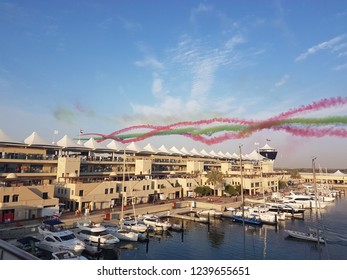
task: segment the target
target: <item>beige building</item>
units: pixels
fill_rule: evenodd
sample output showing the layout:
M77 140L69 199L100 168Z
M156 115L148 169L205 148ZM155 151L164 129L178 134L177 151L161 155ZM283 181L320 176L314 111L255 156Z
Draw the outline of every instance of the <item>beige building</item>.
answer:
M242 184L245 192L252 195L260 194L264 191L276 191L278 187L278 175L273 169L273 160L248 158L240 161L237 156L226 155L222 152L210 154L206 153L200 155L194 148L190 154L184 149L169 149L162 147L156 150L152 147L145 149L141 148L134 144L121 147L114 140L103 146L92 139L80 144L65 136L55 144L49 144L38 135L34 133L22 142L18 142L11 139L0 130L0 222L12 221L42 217L60 208L72 211L88 209L92 210L108 209L123 202L124 205L139 204L193 196L195 187L206 185L209 172L213 169L219 170L224 176L224 183L220 185L209 185L217 196L224 196L224 187L228 184L234 186Z

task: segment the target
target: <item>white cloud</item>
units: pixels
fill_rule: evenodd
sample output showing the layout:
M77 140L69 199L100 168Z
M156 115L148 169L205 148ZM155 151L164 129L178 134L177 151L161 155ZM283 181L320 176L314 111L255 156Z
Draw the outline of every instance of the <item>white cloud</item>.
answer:
M347 56L347 51L341 53L339 53L338 57L342 57Z
M133 110L136 114L153 120L157 119L157 120L161 118L162 117L172 116L176 116L180 114L180 109L182 109L182 102L180 98L175 98L170 96L166 96L162 101L161 103L157 103L153 106L138 104L131 104Z
M237 35L228 40L226 44L225 43L225 48L228 49L232 50L235 47L240 44L245 43L245 39L244 37L240 35Z
M155 58L151 56L148 56L143 59L144 60L136 61L135 64L136 65L140 67L149 67L155 69L160 69L158 70L164 69L164 65L158 60Z
M287 83L289 79L290 76L287 74L286 74L280 78L280 80L275 83L275 86L276 88L281 87Z
M316 45L310 48L305 52L296 57L295 61L299 61L304 60L309 56L312 55L321 50L328 49L332 49L346 37L345 35L340 35L328 41L323 42Z
M122 25L125 30L133 31L137 31L142 29L142 28L141 24L138 23L124 18L119 16L118 18Z
M200 3L197 7L192 9L190 17L190 21L193 22L195 22L197 16L202 13L205 13L213 9L212 6L204 4L205 3Z
M205 61L201 61L198 65L195 66L193 71L194 75L192 84L191 93L192 98L198 98L207 94L211 88L213 84L216 65L215 61L207 59Z
M160 78L155 76L152 83L152 92L153 96L157 98L161 98L165 97L168 93L168 92L164 90L163 85L163 80Z
M223 100L215 98L211 101L211 93L214 86L217 71L223 67L237 63L240 63L244 56L242 52L237 51L237 46L246 42L245 38L238 34L227 40L219 46L214 44L204 42L185 36L178 42L177 46L166 53L165 61L165 65L152 56L148 56L143 60L135 62L136 66L145 67L149 66L154 71L151 92L156 99L151 105L143 104L131 104L134 113L133 117L126 119L130 122L136 118L142 121L150 121L155 123L167 121L180 121L190 119L194 119L209 118L218 115L223 115L231 111L233 98L223 98ZM177 87L171 82L176 79L182 79ZM181 90L182 83L185 84L186 92ZM182 96L173 96L178 90ZM164 84L172 86L172 89L165 88ZM233 111L238 111L235 105ZM190 83L190 92L188 89Z
M333 69L337 71L347 69L347 63L344 64L340 65L339 65L333 68Z

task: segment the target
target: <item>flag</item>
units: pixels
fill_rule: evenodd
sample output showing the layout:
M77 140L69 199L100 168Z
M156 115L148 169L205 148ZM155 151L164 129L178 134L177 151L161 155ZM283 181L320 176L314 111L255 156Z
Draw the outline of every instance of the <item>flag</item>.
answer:
M61 213L54 212L52 216L52 219L60 219Z
M266 141L272 141L270 139L266 139Z
M258 146L260 144L257 142L255 142L254 145Z
M80 134L83 134L84 132L84 130L82 129L80 129Z
M54 130L54 134L58 134L58 130Z

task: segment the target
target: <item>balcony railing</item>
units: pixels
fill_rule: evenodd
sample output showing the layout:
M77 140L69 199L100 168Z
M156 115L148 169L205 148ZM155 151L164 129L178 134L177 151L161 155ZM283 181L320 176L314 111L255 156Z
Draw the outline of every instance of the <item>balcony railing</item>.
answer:
M5 241L0 239L0 260L38 260L40 259L23 250Z

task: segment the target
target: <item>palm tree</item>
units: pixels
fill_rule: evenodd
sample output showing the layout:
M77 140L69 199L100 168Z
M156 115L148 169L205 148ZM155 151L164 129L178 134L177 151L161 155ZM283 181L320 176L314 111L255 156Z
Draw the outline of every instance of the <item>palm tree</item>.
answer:
M224 178L223 175L220 171L216 169L212 169L207 175L207 183L210 183L216 187L220 184L221 186L224 182ZM215 192L214 193L215 195Z

